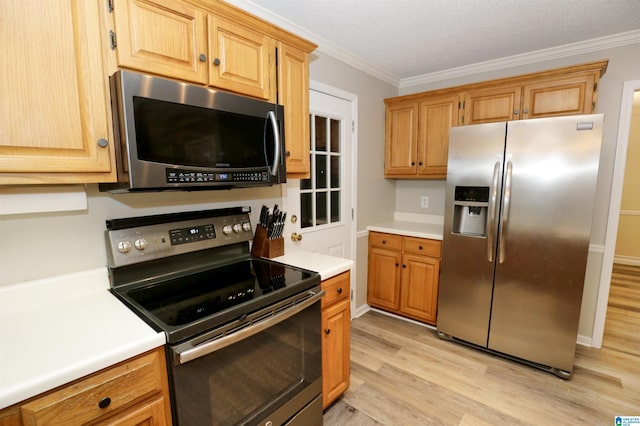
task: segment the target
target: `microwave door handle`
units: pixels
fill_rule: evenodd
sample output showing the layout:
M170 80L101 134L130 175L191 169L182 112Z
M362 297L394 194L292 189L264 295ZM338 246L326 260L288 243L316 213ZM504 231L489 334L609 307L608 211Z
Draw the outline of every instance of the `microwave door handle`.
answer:
M273 164L271 168L271 174L276 177L280 161L281 145L280 134L275 114L273 111L269 111L267 117L271 121L273 133L274 141L274 159ZM265 141L266 144L266 138Z

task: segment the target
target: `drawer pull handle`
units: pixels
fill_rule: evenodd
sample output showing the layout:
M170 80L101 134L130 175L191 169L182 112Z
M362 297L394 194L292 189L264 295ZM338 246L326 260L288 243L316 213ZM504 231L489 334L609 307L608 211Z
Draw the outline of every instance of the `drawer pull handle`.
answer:
M343 290L342 288L338 288L337 291L338 294L341 294Z
M328 334L326 335L330 334L331 330L328 328L324 330L325 334Z
M419 250L422 250L424 248L421 246L419 246Z
M382 244L386 244L386 240L382 240Z
M102 409L106 408L110 405L111 401L112 400L108 397L105 397L99 401L98 406Z

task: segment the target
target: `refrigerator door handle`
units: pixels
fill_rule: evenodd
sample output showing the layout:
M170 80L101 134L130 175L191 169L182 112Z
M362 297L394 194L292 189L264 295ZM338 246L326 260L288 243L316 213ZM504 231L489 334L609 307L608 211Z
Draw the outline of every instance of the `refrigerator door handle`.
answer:
M499 247L498 262L503 263L506 256L506 238L509 218L511 199L512 171L513 166L510 160L506 166L505 186L503 200L501 223L499 231Z
M486 249L488 262L493 262L494 260L496 239L495 234L497 213L496 215L498 198L498 180L500 172L501 162L499 161L495 163L491 186L491 190L488 209L487 222Z

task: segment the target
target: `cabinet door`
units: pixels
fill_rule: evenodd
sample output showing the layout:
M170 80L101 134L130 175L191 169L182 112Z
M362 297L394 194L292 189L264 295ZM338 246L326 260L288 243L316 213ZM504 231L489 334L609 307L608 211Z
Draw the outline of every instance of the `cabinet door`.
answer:
M114 19L117 42L117 60L119 66L175 78L205 84L207 76L205 22L205 13L198 8L178 0L116 0L114 7Z
M595 77L594 73L573 76L568 78L561 78L546 79L530 84L524 85L523 96L522 118L526 119L565 115L590 114L594 108L593 96L594 98Z
M416 162L418 137L418 103L398 104L399 105L388 106L386 110L385 127L385 177L397 177L401 175L415 175L417 168Z
M402 282L400 310L405 314L419 320L434 324L436 321L436 316L440 260L435 258L425 256L409 255L403 255L402 264Z
M372 306L393 310L398 310L400 303L400 269L401 253L396 251L387 250L369 246L367 302Z
M167 418L165 414L165 403L164 398L158 398L150 402L144 402L124 411L121 413L104 421L97 423L96 426L130 426L128 425L145 426L168 425L172 423Z
M467 125L491 122L495 122L512 120L520 118L520 107L522 86L516 85L476 90L472 90L466 93L464 105L464 113L463 124Z
M0 76L0 183L60 183L113 181L115 177L113 158L113 142L110 138L108 82L105 78L100 27L100 7L104 7L102 3L79 1L50 1L25 0L0 2L2 68Z
M280 42L278 48L278 103L284 106L285 122L286 168L288 177L299 178L308 178L310 171L310 140L308 55L300 50Z
M448 154L449 130L458 123L458 111L459 99L458 95L430 98L419 103L419 118L418 161L417 174L433 177L446 177Z
M337 303L323 310L322 318L323 338L322 346L323 368L322 374L323 388L323 408L326 408L330 404L349 387L350 367L350 318L349 299Z
M275 67L275 47L271 39L262 33L247 28L232 21L209 14L208 17L209 57L210 68L209 85L258 98L271 99L271 89L270 82L272 75L271 66Z

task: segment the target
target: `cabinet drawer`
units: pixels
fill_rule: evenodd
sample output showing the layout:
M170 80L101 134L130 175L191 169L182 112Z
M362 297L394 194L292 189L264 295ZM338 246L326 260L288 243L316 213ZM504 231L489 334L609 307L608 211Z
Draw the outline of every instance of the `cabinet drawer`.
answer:
M374 247L378 247L393 250L401 250L402 244L402 236L398 235L383 233L373 232L369 232L369 244Z
M420 254L439 258L441 253L441 242L438 240L433 240L420 238L408 237L404 237L403 242L403 251L409 253Z
M325 290L325 296L323 297L321 306L324 307L332 304L338 301L349 298L350 288L350 272L346 272L328 279L322 282L321 285L322 289Z
M53 425L82 424L95 420L102 416L120 409L125 406L152 395L163 391L163 370L164 352L161 348L155 351L118 365L66 386L20 406L24 425L36 425L49 424ZM104 408L99 407L104 404Z

